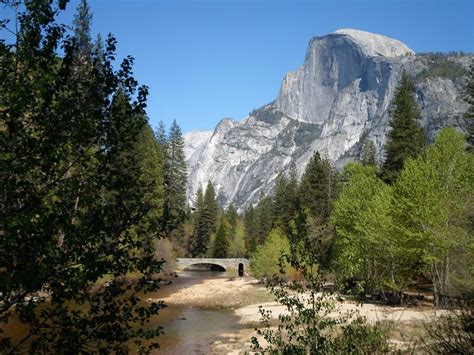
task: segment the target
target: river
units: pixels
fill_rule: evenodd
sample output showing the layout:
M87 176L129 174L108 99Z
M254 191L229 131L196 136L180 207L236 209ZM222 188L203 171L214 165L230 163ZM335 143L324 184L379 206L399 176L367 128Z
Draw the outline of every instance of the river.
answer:
M159 315L152 320L152 325L159 325L163 327L164 334L159 336L158 341L160 345L160 349L155 352L158 354L205 354L209 353L212 343L220 338L218 334L234 332L241 327L238 322L239 318L229 309L211 309L195 308L188 306L177 306L173 305L162 310ZM229 276L225 272L205 271L187 271L185 272L180 272L178 277L174 279L171 285L162 287L158 292L147 294L147 297L158 299L164 297L170 297L180 289L198 283L202 282L207 279L218 278L224 278Z

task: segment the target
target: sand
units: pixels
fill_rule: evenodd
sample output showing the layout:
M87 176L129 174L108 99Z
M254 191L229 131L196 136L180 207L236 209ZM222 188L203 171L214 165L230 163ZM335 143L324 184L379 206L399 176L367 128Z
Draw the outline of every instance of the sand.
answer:
M184 287L162 300L168 305L184 305L192 307L213 308L230 308L239 316L242 329L230 334L221 334L220 339L212 344L212 354L242 354L250 351L250 338L256 334L255 327L259 325L260 318L259 307L263 306L266 310L272 311L272 317L276 318L281 314L287 313L285 307L273 301L262 283L253 278L247 277L243 278L226 278L206 279L199 283ZM414 329L419 332L424 322L443 313L428 307L420 308L393 307L366 303L362 305L349 301L345 301L339 305L338 311L343 313L354 311L363 316L370 322L385 321L394 322L402 336L392 340L402 347L410 344L409 336L402 335L405 329ZM339 313L335 312L335 316Z

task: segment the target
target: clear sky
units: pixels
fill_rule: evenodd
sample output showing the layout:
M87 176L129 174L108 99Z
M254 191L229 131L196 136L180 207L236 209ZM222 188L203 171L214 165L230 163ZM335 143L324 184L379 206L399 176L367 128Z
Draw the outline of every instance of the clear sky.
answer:
M117 37L119 57L129 54L135 57L135 77L151 89L147 109L153 128L162 119L168 127L172 119L176 119L185 132L195 129L213 129L218 121L225 117L244 119L250 111L275 99L284 74L295 69L303 63L307 45L311 37L324 35L340 28L355 28L385 35L402 41L416 52L461 50L474 53L474 0L285 0L89 0L93 15L93 33L112 33ZM70 22L78 0L72 0L68 6L68 12L61 18L66 22Z

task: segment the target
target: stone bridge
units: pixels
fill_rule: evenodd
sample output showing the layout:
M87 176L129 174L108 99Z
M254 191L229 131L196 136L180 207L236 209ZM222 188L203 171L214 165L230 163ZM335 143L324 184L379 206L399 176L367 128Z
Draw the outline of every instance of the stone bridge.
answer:
M202 270L225 271L229 271L234 270L241 276L247 275L249 270L250 263L248 259L242 258L178 258L177 261L178 270Z

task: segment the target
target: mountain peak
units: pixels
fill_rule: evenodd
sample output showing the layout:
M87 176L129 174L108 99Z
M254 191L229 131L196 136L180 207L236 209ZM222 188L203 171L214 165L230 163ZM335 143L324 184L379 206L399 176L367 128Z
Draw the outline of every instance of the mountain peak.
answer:
M332 34L343 35L350 37L354 42L358 44L365 53L370 56L398 57L408 55L413 55L415 52L403 43L397 40L381 35L363 31L354 29L339 29Z

